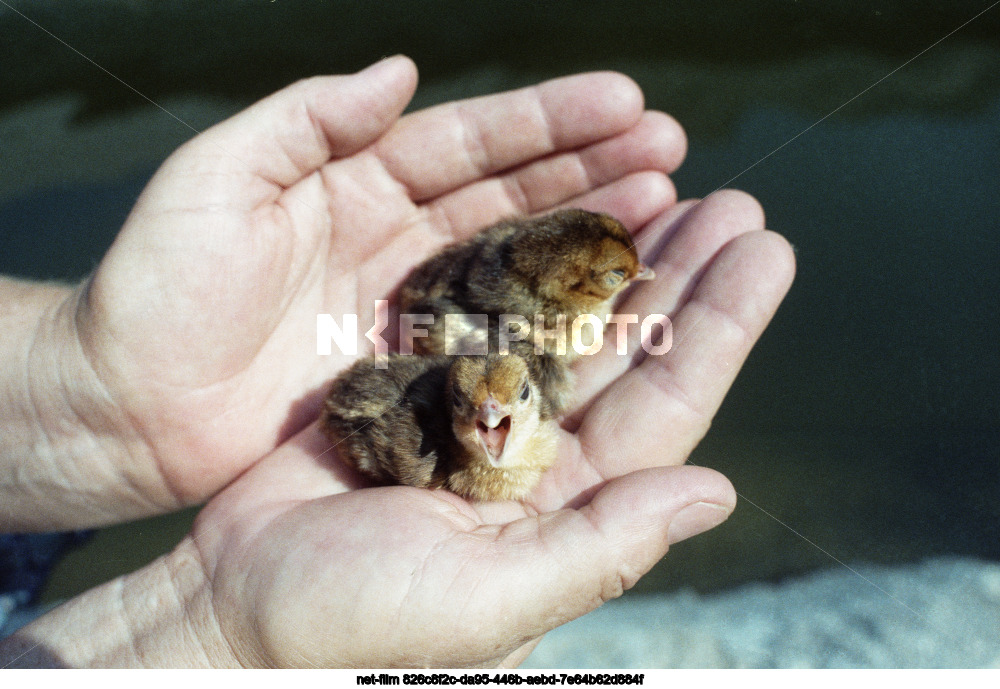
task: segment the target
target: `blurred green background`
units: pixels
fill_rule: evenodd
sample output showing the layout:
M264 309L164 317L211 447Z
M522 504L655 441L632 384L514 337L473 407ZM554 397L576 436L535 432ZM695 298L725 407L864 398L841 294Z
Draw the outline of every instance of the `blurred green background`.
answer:
M985 0L947 3L786 0L751 2L274 2L11 2L0 14L0 273L77 280L99 261L149 175L168 153L199 130L300 77L356 70L388 54L407 53L421 68L421 86L412 107L501 90L580 70L615 69L631 75L644 89L649 107L672 113L690 133L689 156L675 178L681 197L700 197L724 185L744 189L761 200L770 226L796 245L798 279L692 460L730 476L743 499L726 525L676 547L637 588L638 592L690 587L703 591L854 562L906 562L941 553L1000 557L1000 357L997 345L1000 290L1000 8ZM184 534L195 511L108 529L62 562L45 595L52 601L142 565L168 549Z

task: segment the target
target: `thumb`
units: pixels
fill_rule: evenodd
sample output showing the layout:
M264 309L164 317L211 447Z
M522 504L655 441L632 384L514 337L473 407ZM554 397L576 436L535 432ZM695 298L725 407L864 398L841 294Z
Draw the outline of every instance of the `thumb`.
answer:
M719 473L703 467L681 466L641 470L614 480L597 493L589 504L577 510L561 510L510 524L498 535L498 544L511 571L510 579L521 584L506 593L507 609L521 611L520 622L527 638L532 638L580 616L621 595L665 555L670 545L710 529L725 520L735 507L736 495L731 483ZM535 521L533 539L514 526Z
M255 175L281 187L287 187L315 171L332 158L350 155L360 150L386 131L398 118L415 92L417 78L416 67L410 59L402 55L384 59L352 75L312 77L295 83L267 97L227 120L205 131L182 147L173 158L180 159L180 166L209 170L214 177L220 173L232 172L234 183L243 184L246 175Z

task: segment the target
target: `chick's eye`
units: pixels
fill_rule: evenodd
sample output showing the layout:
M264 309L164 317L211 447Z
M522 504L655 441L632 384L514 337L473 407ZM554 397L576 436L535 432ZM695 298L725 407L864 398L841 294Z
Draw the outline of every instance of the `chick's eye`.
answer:
M623 269L615 269L604 273L603 280L609 287L613 288L618 286L624 281L626 274Z
M462 407L462 400L458 390L453 388L452 391L452 397L453 405L457 408Z
M521 401L526 401L530 395L530 388L527 382L523 385L520 396Z

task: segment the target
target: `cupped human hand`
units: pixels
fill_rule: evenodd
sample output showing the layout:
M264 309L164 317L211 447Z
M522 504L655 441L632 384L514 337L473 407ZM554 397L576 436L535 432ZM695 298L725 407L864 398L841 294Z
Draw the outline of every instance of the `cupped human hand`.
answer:
M125 479L107 521L167 511L205 500L314 419L326 383L354 359L350 354L316 355L316 315L358 313L360 334L375 324L376 300L386 299L411 267L439 247L505 215L541 212L560 205L580 205L612 212L631 227L641 227L676 203L668 175L682 160L686 144L682 130L669 116L644 110L641 92L630 79L614 73L593 73L553 80L530 88L443 105L400 116L416 86L416 69L408 59L396 56L351 76L317 77L294 84L190 140L163 164L142 194L109 252L74 297L68 317L78 363L63 365L77 385L89 389L91 403L74 407L97 439L86 444L100 450L109 467L87 471L92 481Z
M362 487L334 461L317 461L329 444L311 427L260 462L206 505L190 534L171 557L186 557L200 566L212 613L185 626L219 631L199 637L203 654L245 667L489 667L518 665L545 633L622 594L664 555L670 544L708 529L726 519L736 503L732 487L723 476L707 468L678 466L643 469L609 481L585 503L574 507L535 503L470 503L447 491L398 486Z

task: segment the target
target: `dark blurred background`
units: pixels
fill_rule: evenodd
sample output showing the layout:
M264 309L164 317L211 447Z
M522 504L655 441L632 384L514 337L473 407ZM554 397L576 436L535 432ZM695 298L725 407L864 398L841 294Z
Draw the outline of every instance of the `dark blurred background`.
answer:
M5 2L0 17L0 273L77 280L99 261L149 175L168 153L199 130L296 79L315 74L354 71L388 54L407 53L421 68L421 87L412 107L514 87L573 72L610 68L629 74L645 89L648 106L674 114L690 134L690 153L675 179L681 197L700 197L724 185L748 190L766 207L769 227L786 235L798 250L797 282L691 461L720 469L732 479L743 500L729 522L709 534L678 545L637 588L637 592L692 587L702 591L860 562L901 563L944 553L1000 557L1000 359L997 344L1000 294L1000 9L987 0L920 1L596 2L291 2ZM194 511L107 529L61 564L45 596L57 600L141 565L168 549L186 532Z

